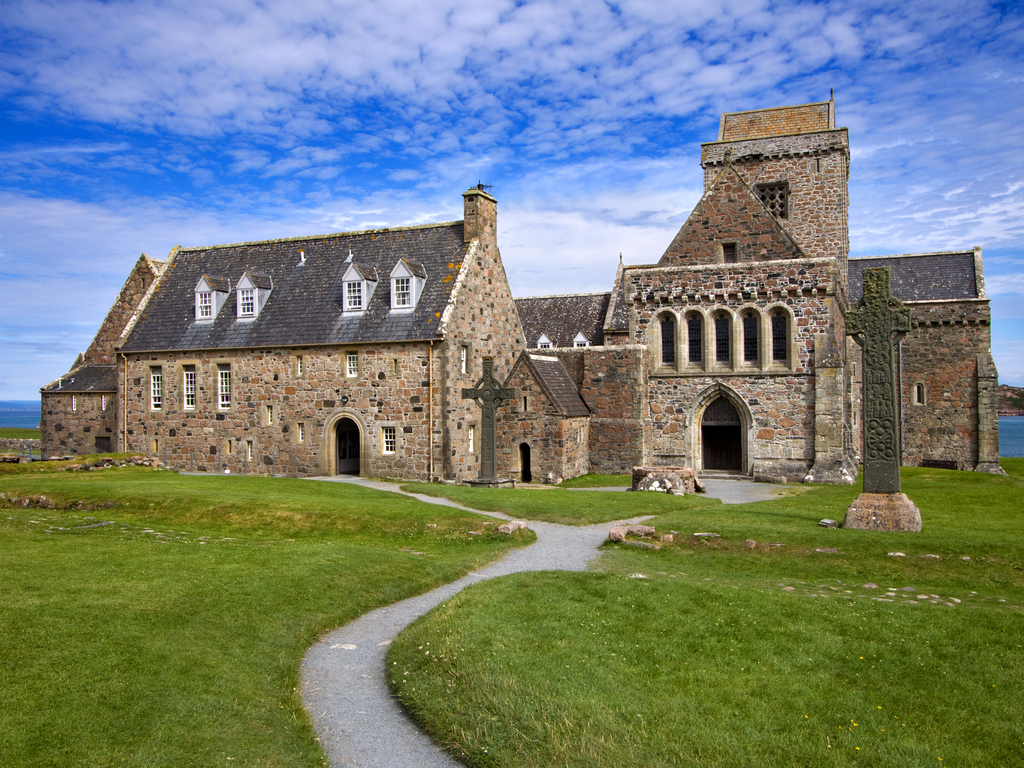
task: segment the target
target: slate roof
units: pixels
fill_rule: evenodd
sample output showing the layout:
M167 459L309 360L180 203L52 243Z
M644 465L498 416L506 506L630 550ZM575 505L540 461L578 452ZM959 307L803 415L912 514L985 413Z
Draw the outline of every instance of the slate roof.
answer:
M469 244L463 242L463 222L365 231L177 250L164 272L143 313L122 347L124 352L310 345L413 340L436 338L439 322ZM214 322L197 322L194 317L194 289L202 275L222 277L230 282L230 291L246 271L254 278L265 274L274 285L257 319L240 322L235 315L235 300L229 296ZM427 278L415 310L391 311L389 274L401 258L420 265ZM382 274L364 312L343 313L343 276L354 260L370 274Z
M62 378L47 385L40 390L49 393L57 392L78 393L101 392L115 392L117 387L117 367L113 365L101 365L99 366L86 366L72 371Z
M202 275L202 276L213 291L226 293L231 291L231 282L226 278L218 276L206 275ZM199 281L197 279L197 286Z
M850 302L858 302L862 295L863 285L862 274L864 269L874 267L890 267L890 289L893 296L904 301L925 301L978 298L974 251L886 256L849 259L848 266Z
M557 296L531 297L515 299L528 348L536 348L539 337L544 333L551 339L554 346L563 347L572 347L574 338L582 331L596 347L604 344L603 327L611 293L579 294Z
M532 371L553 404L563 416L571 418L590 416L590 410L582 399L574 383L562 363L557 357L540 355L524 352L520 358Z

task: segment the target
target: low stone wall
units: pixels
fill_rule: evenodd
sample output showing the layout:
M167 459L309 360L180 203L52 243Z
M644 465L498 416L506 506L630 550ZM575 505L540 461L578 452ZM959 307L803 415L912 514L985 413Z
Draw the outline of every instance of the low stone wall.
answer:
M41 439L28 439L0 438L0 452L15 452L22 453L35 451L37 452L41 450Z

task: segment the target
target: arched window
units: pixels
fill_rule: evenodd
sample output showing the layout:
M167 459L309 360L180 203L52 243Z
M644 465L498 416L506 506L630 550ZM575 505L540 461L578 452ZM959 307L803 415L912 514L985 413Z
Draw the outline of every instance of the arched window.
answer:
M730 339L731 325L729 316L724 314L719 314L714 318L715 340L715 360L719 363L726 363L730 362Z
M759 358L759 320L756 314L749 312L742 317L743 343L743 358L745 362L757 362Z
M691 314L687 319L688 345L688 362L694 364L700 364L703 359L703 347L702 342L703 338L703 325L702 316L695 314Z
M675 344L676 334L675 319L670 316L663 316L660 322L661 340L661 362L665 365L675 365Z
M783 310L778 310L771 315L772 347L772 359L776 362L788 362L788 340L789 334L787 314Z
M926 391L923 383L917 383L914 388L914 405L925 405L926 401Z

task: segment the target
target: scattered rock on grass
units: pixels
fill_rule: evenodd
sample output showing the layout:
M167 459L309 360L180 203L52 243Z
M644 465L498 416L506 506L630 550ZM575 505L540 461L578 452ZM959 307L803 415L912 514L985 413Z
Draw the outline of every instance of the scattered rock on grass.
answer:
M838 528L838 522L835 520L826 518L819 521L818 525L821 527L832 528Z
M497 530L501 533L506 534L511 534L521 529L527 528L526 523L519 521L510 521L499 526Z

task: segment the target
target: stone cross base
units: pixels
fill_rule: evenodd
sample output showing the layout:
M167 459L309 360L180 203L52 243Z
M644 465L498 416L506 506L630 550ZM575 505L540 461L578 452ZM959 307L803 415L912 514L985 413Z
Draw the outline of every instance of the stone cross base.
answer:
M848 508L843 523L844 528L893 532L919 532L923 529L919 508L903 493L861 493Z

